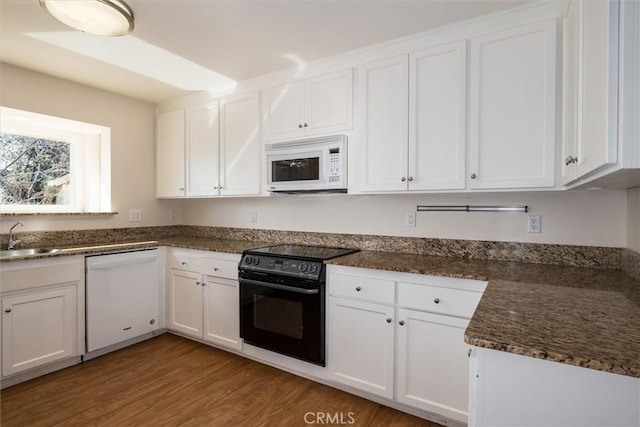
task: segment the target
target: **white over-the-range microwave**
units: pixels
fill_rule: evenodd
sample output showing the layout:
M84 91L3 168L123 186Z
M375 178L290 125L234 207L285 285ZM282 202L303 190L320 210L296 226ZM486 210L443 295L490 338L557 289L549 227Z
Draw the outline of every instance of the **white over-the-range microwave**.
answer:
M265 145L267 181L267 191L274 192L347 192L347 139L344 134L325 137L269 144Z

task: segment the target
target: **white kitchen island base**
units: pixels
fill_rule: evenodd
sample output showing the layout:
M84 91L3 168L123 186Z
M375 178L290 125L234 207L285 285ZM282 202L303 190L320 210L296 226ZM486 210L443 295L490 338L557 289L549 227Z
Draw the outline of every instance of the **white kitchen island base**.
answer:
M478 348L470 359L470 395L469 426L583 426L640 426L640 379L566 364L482 348Z

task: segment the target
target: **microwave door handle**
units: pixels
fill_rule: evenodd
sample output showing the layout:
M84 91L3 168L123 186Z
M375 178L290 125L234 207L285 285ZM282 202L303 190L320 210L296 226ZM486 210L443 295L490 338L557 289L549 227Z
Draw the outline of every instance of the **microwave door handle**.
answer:
M317 289L310 289L300 288L289 286L270 283L259 281L252 280L248 279L240 279L240 281L245 283L279 290L283 290L296 293L310 295L316 294L320 291Z

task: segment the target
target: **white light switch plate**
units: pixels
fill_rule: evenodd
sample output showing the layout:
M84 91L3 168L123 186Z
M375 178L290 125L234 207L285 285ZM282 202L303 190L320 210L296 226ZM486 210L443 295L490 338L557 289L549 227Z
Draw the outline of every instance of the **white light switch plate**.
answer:
M131 222L140 222L141 220L141 210L139 209L130 209L129 220Z

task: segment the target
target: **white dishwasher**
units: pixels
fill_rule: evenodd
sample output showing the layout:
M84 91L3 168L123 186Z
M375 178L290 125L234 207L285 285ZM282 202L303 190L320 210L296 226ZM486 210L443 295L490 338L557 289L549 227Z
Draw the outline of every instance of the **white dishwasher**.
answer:
M86 280L87 352L98 350L151 332L159 328L160 298L159 259L157 248L138 251L86 257Z

